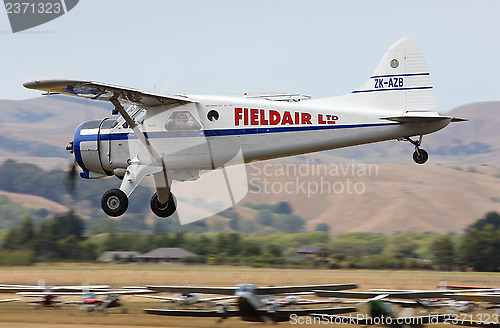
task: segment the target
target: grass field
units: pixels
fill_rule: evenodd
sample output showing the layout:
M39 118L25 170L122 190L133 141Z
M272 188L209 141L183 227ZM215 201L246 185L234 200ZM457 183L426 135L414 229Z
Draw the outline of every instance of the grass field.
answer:
M141 265L113 265L65 264L45 265L30 267L8 267L0 268L0 284L36 284L41 279L45 280L47 285L59 285L66 284L77 285L86 282L93 284L108 284L115 288L130 285L140 286L149 284L211 286L231 286L240 283L253 283L260 286L340 283L357 283L361 291L372 288L421 289L435 289L442 280L449 284L473 286L500 286L500 274L492 273L466 273L444 272L346 270L253 268L234 266L196 266L162 265L147 266ZM142 313L142 309L163 307L157 302L126 295L123 299L129 314L121 314L121 309L111 309L109 315L95 314L85 314L68 305L59 310L32 310L26 301L0 304L0 328L63 327L75 328L84 327L105 328L124 327L219 327L214 318L178 318L147 315ZM267 324L248 323L232 318L221 324L227 327L266 327ZM13 295L3 294L0 298L9 298ZM293 326L285 323L280 326Z

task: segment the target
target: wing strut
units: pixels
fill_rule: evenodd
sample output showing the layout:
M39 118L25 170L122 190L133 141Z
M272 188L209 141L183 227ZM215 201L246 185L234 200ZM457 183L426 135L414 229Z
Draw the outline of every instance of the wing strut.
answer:
M121 104L118 99L113 98L109 100L115 107L115 111L118 111L135 134L144 145L154 160L152 164L147 164L141 163L137 157L133 159L128 167L120 188L128 197L142 180L146 175L153 174L158 196L158 200L161 204L165 204L169 201L170 193L166 168L159 154L150 143L148 138L140 129L137 123L129 115Z

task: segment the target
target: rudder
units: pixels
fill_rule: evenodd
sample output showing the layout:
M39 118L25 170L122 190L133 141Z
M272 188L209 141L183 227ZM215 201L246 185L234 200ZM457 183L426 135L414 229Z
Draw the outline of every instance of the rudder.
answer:
M409 111L434 111L436 107L436 103L435 96L428 68L424 56L414 41L408 38L404 38L395 43L386 53L377 68L368 81L364 83L361 87L351 93L350 100L359 105L379 108L402 113Z

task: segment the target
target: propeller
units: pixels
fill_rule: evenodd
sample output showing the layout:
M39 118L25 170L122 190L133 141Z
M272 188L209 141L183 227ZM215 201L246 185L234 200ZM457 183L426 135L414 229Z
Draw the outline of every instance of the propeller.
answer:
M65 184L67 191L73 199L75 196L76 183L77 173L77 168L76 170L77 165L76 158L74 158L71 165L70 164L70 169L69 169L65 180ZM70 151L71 154L75 153L74 152L74 142L70 140L70 143L66 146L66 150Z

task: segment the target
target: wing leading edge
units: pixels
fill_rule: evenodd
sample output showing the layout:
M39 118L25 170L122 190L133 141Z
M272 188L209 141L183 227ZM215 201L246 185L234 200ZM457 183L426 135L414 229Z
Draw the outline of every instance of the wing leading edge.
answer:
M45 91L49 94L61 94L79 97L89 99L106 101L117 100L120 102L131 103L141 106L151 107L169 105L176 106L195 102L187 97L178 95L165 95L148 92L130 88L123 87L91 81L71 80L39 80L27 82L22 85L27 88L36 90Z

